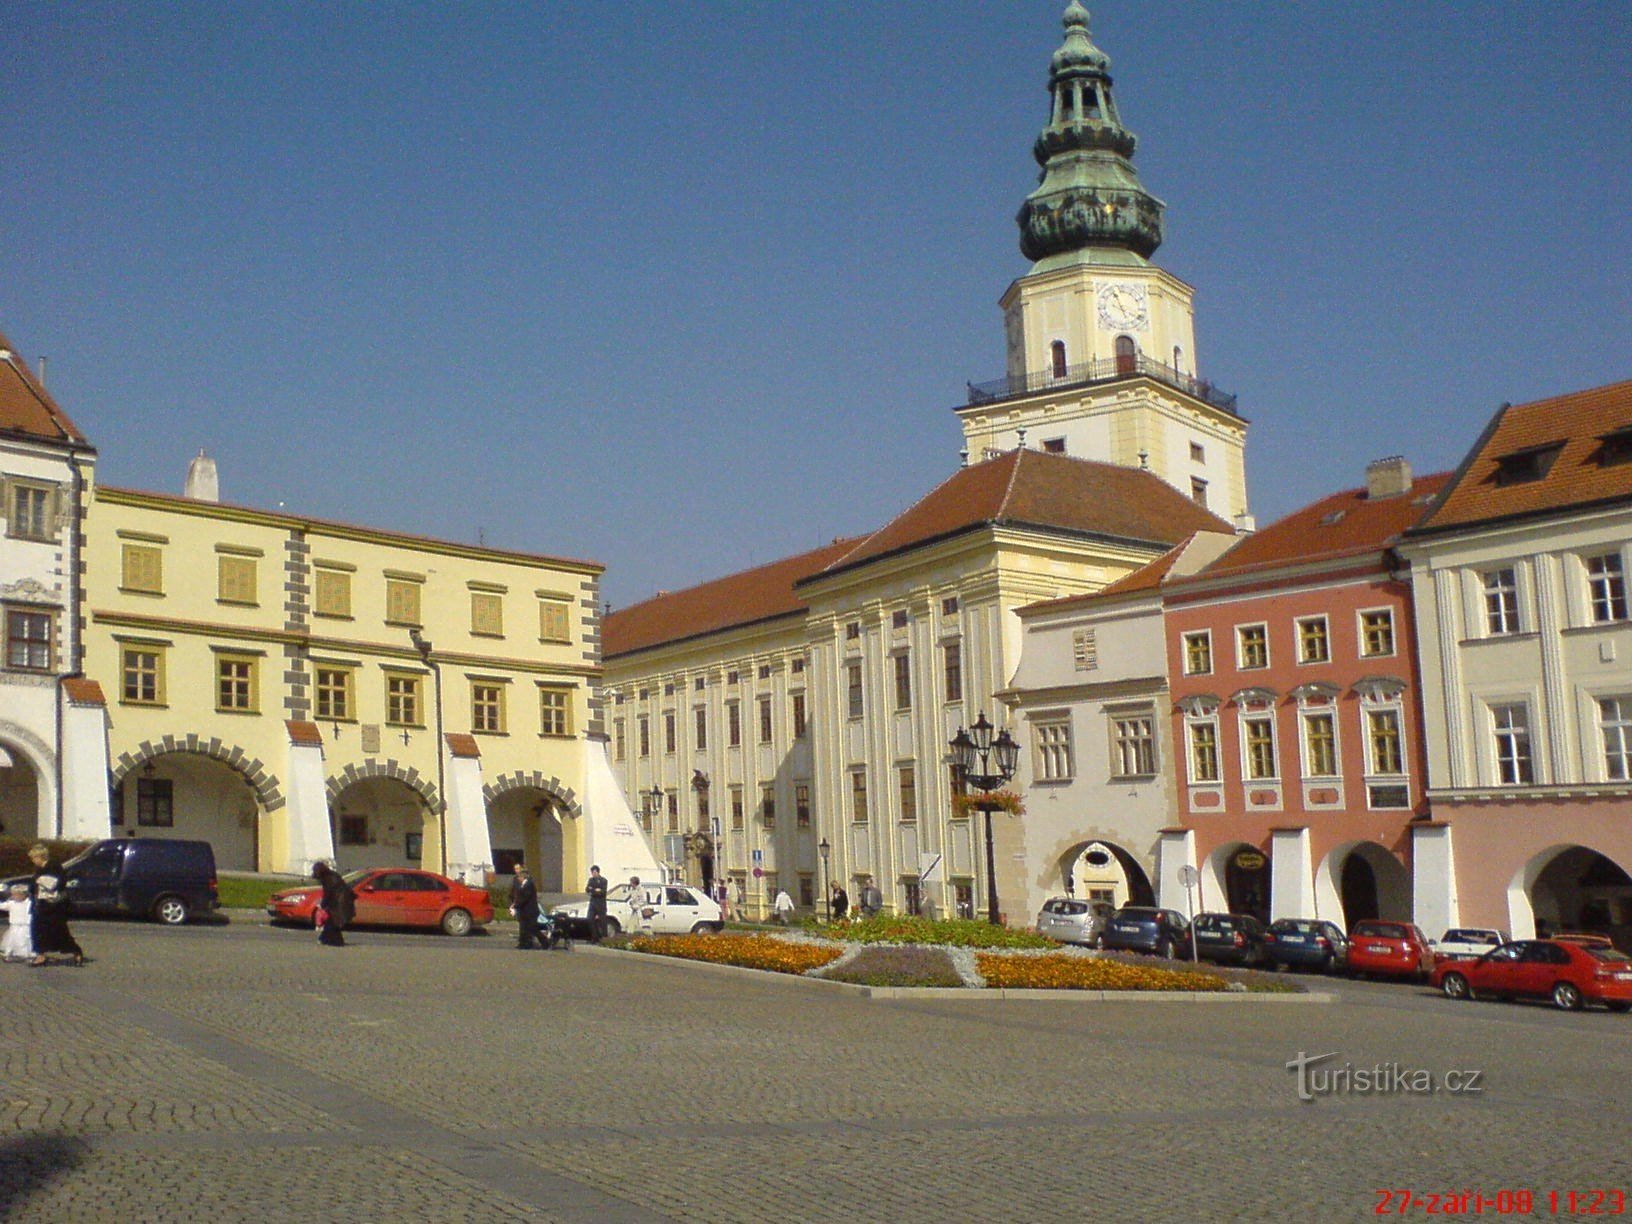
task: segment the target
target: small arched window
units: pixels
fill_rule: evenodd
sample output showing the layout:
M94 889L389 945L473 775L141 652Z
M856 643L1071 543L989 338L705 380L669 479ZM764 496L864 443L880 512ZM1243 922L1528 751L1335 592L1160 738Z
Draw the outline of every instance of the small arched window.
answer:
M1065 377L1068 369L1066 353L1066 347L1063 341L1056 340L1050 345L1052 374L1056 379Z
M1115 338L1114 347L1117 374L1130 374L1136 372L1138 347L1132 337L1125 335L1121 335Z

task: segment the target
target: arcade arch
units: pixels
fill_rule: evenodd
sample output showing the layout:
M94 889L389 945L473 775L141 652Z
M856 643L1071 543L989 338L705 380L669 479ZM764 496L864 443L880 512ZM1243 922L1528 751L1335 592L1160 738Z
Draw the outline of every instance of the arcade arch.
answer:
M1155 894L1146 871L1132 853L1116 843L1100 838L1074 844L1059 860L1060 877L1066 894L1092 900L1105 900L1118 907L1129 905L1151 906L1155 904Z
M1201 869L1201 899L1199 903L1202 910L1224 909L1232 913L1250 914L1267 923L1270 918L1270 886L1271 854L1246 842L1236 841L1219 846L1208 855Z
M420 866L439 862L439 832L434 803L430 795L406 779L385 775L357 778L342 786L330 781L330 811L336 869L345 872L364 867Z
M112 823L115 831L134 836L209 841L219 870L258 870L263 818L268 811L283 804L276 782L260 763L234 748L223 747L219 752L177 744L145 746L139 755L123 758L112 779Z
M1632 947L1632 877L1619 862L1589 847L1577 844L1555 844L1533 855L1515 873L1508 887L1509 927L1514 938L1530 938L1546 930L1582 931L1606 935L1622 948Z
M1346 929L1358 921L1373 919L1409 922L1414 918L1411 874L1398 858L1381 845L1372 841L1350 841L1335 847L1322 859L1316 871L1315 884L1316 916L1340 923Z

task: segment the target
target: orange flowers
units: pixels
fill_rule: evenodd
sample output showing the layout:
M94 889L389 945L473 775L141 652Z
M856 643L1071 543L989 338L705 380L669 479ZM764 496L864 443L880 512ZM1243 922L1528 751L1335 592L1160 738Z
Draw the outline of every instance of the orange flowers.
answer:
M1130 965L1108 960L1066 955L1030 957L1009 957L979 952L976 958L979 971L990 988L1020 988L1094 990L1140 990L1202 992L1225 990L1227 984L1219 978L1206 974Z
M843 949L752 934L712 935L637 936L626 944L633 951L781 973L799 975L831 963L843 954Z

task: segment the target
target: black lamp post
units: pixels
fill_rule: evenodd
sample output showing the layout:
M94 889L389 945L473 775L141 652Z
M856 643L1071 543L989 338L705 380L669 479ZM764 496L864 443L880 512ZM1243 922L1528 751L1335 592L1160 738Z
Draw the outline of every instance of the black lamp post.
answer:
M825 921L830 922L832 918L831 907L831 896L828 881L828 868L831 846L825 837L819 841L817 847L822 865L822 883Z
M1018 763L1019 747L1005 728L993 736L993 728L982 711L975 725L967 730L960 727L950 746L957 777L965 784L981 792L984 797L975 804L985 813L985 840L988 907L988 922L1000 926L997 890L995 879L995 861L990 794L1012 780Z
M432 657L433 645L417 628L410 628L409 633L410 641L433 676L435 731L434 743L436 754L438 789L437 817L442 872L446 874L450 868L447 840L447 811L444 754L443 700L442 675L439 662Z

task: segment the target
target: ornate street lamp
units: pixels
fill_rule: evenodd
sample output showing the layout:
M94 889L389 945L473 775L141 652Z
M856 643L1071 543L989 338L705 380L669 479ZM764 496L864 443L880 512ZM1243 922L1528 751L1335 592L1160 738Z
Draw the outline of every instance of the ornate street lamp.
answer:
M961 726L949 745L957 778L964 784L982 792L983 797L974 804L985 814L985 848L988 901L988 921L994 925L1000 925L995 869L992 814L995 807L989 795L1011 780L1018 766L1019 746L1005 728L993 736L994 728L982 711L973 727L967 730Z
M825 920L830 923L832 919L831 906L831 896L828 884L828 868L831 849L831 845L824 836L819 842L817 847L822 865L822 887L823 891Z

